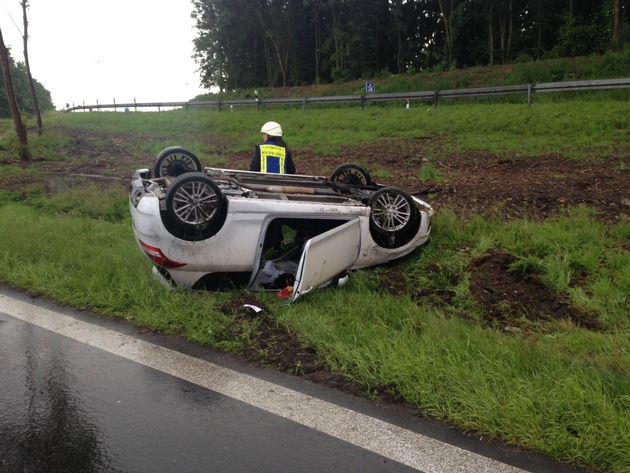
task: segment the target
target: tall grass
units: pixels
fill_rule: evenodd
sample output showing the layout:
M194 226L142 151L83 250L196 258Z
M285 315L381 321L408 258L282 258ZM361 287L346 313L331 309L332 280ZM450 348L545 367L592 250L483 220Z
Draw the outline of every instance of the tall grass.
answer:
M207 295L188 291L167 291L152 278L149 264L136 248L129 219L114 223L103 220L46 213L22 205L8 204L0 208L0 218L13 224L1 226L0 234L0 280L52 298L62 303L128 319L139 325L167 333L181 333L193 340L226 348L224 334L227 324L224 314L214 309ZM230 295L223 294L211 298L219 303Z
M423 408L426 413L455 423L467 429L479 430L531 449L572 460L597 466L603 470L628 467L624 452L630 445L627 430L630 425L627 394L630 384L625 337L588 335L570 328L553 337L530 335L510 336L473 326L457 318L449 318L441 309L360 290L355 284L334 294L316 294L307 306L292 307L282 316L322 352L330 365L366 386L366 390L390 387ZM604 445L618 445L605 453ZM594 350L601 356L592 356Z

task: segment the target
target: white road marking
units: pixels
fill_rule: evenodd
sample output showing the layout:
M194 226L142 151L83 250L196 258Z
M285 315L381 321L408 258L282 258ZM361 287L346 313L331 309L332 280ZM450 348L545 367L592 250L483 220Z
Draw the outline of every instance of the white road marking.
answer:
M0 312L64 336L187 381L277 415L427 473L449 472L476 473L516 473L525 471L351 410L215 364L123 334L78 320L4 295L0 295Z

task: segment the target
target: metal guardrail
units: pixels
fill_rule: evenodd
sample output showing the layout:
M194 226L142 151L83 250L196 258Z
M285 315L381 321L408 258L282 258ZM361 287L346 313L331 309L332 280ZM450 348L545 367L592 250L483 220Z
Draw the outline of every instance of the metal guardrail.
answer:
M354 102L359 103L362 109L366 102L393 101L398 100L406 101L417 100L432 101L436 108L440 99L478 97L502 95L527 94L527 104L532 105L534 93L546 93L576 91L589 91L622 88L630 88L630 78L571 81L476 88L394 93L333 96L298 98L279 98L206 101L172 102L134 103L84 105L69 107L65 111L114 109L114 111L121 109L128 111L132 109L136 111L140 108L156 108L160 110L164 108L174 108L217 107L219 111L225 107L242 106L256 106L258 110L261 105L302 105L305 111L310 104Z

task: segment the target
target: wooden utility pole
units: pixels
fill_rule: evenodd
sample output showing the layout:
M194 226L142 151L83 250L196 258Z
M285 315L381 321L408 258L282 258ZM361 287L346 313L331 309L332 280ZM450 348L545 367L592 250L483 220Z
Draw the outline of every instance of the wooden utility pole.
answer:
M9 53L4 42L1 27L0 29L0 53L4 80L5 82L6 94L18 141L21 146L20 154L23 158L28 156L27 143L27 136L26 129L23 123L16 99L13 84L10 67Z

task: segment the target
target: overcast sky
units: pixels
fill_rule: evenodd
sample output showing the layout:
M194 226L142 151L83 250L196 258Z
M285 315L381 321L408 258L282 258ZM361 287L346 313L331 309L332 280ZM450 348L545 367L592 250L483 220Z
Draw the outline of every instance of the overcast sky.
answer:
M67 103L71 105L115 103L165 101L186 101L205 91L200 87L197 66L192 58L193 42L196 32L191 14L193 7L189 0L31 0L27 11L29 36L28 50L32 75L50 92L56 108L61 109ZM23 61L22 27L23 23L20 0L0 0L0 25L6 46L11 47L13 59Z

